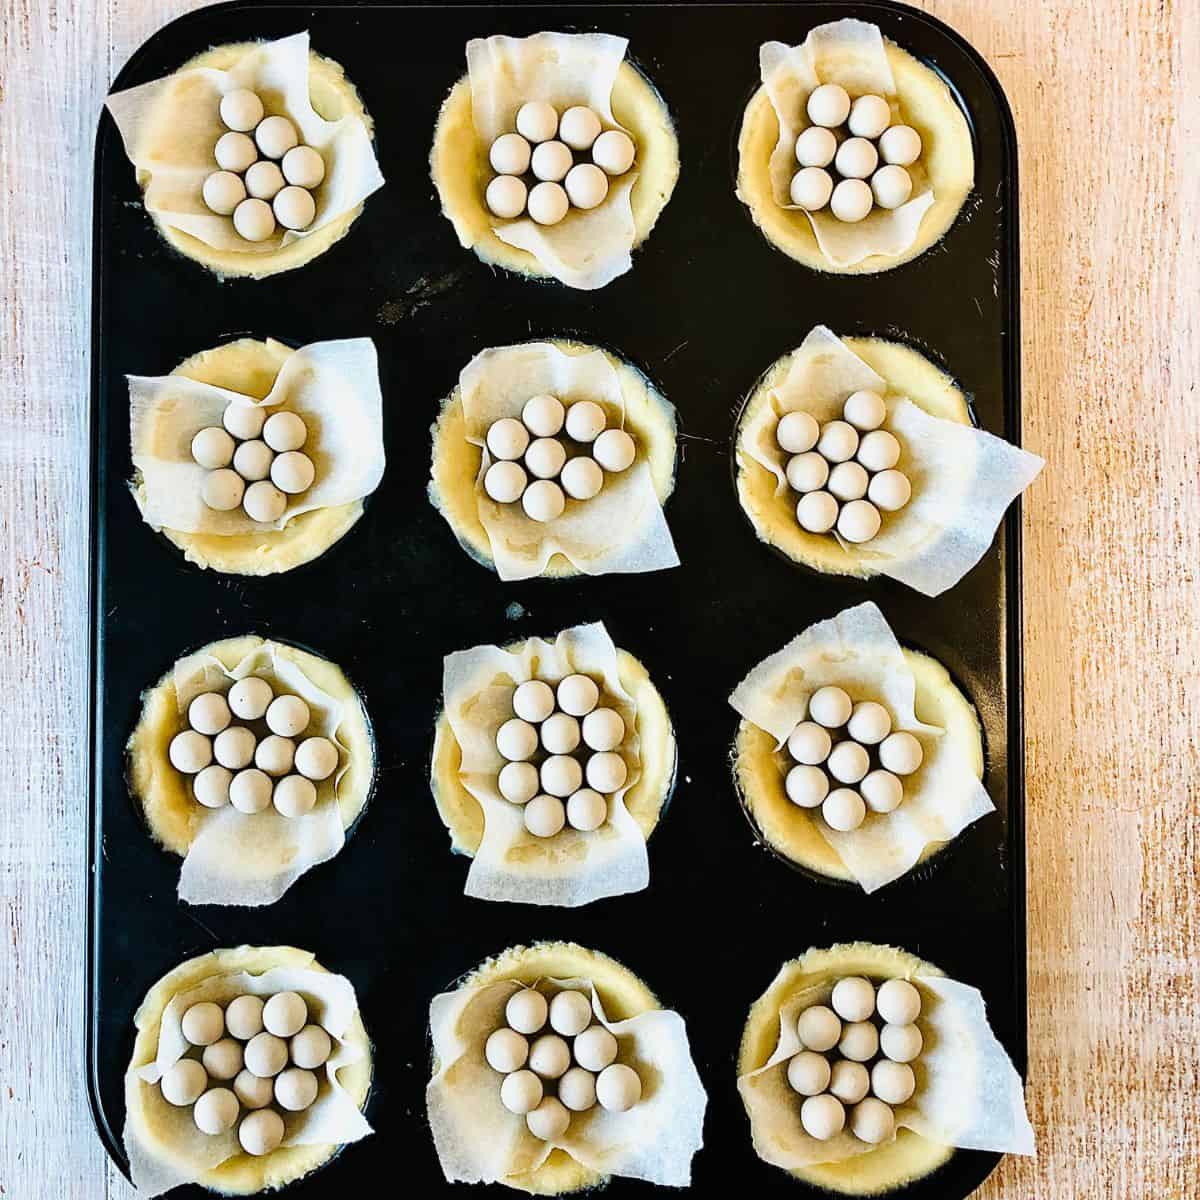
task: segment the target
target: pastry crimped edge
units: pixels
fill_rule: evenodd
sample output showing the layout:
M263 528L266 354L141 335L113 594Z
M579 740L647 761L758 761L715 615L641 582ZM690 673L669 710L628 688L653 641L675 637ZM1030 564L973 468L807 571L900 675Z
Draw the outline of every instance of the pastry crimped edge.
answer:
M480 140L474 127L469 76L463 76L453 87L441 107L436 124L429 164L444 216L452 223L461 246L471 249L482 261L529 277L553 279L533 253L504 243L491 228L495 219L484 204L485 181L492 173L488 164L488 148ZM672 194L680 172L679 147L670 112L654 85L627 60L621 61L611 93L611 108L616 122L630 132L637 147L636 169L639 173L630 197L635 229L633 248L637 248L649 235Z
M258 947L246 946L218 949L180 963L151 987L133 1017L137 1032L129 1068L138 1068L154 1061L163 1013L173 996L215 976L243 972L258 975L278 966L330 973L310 952L289 946ZM198 1181L204 1187L228 1195L249 1195L286 1186L323 1165L339 1151L341 1143L281 1147L260 1158L242 1152L200 1175ZM372 1076L372 1046L358 1012L341 1040L359 1048L364 1057L339 1069L336 1077L353 1103L363 1110L369 1094ZM152 1140L139 1096L147 1084L126 1074L125 1089L127 1120L136 1127L143 1140Z
M910 979L917 974L942 977L942 970L902 949L857 941L809 951L784 964L764 994L750 1008L739 1049L737 1071L739 1078L765 1065L778 1046L780 1010L787 999L800 990L834 976L861 975L877 980L888 978ZM835 1192L851 1195L874 1195L894 1190L925 1176L942 1166L954 1154L954 1148L934 1142L906 1128L899 1130L895 1141L839 1163L815 1164L787 1172L802 1181Z
M606 955L571 942L543 942L528 946L514 946L486 960L458 981L455 989L474 987L511 979L530 985L544 978L584 978L594 983L609 1023L629 1019L643 1012L661 1008L661 1004L644 982L625 966ZM504 1176L500 1182L515 1189L536 1195L556 1195L599 1186L609 1178L584 1166L566 1152L556 1148L538 1170ZM434 1058L432 1072L437 1074L442 1065Z
M292 518L281 530L255 530L242 534L225 535L183 532L164 527L159 531L184 554L185 560L203 569L246 576L264 576L286 572L316 559L345 535L364 512L362 499L342 504L313 509ZM177 366L171 374L263 399L268 395L284 362L296 351L273 338L265 341L243 338L196 353ZM146 489L140 472L136 471L132 486L143 503Z
M363 202L315 231L273 251L249 252L218 249L150 214L160 234L175 250L221 277L244 277L260 279L300 267L318 257L344 237L363 210ZM347 116L356 116L363 121L369 134L373 133L373 123L358 92L339 63L309 50L309 96L313 109L326 121L335 121ZM200 68L229 70L247 53L257 48L258 43L244 42L213 47L186 62L178 71ZM149 175L139 168L136 181L144 191Z
M642 663L625 650L617 648L618 677L637 707L637 730L640 741L641 774L625 794L623 803L648 841L674 789L677 763L677 747L675 734L666 705ZM429 781L439 816L451 835L452 851L473 857L482 839L484 827L483 808L460 781L461 749L444 709L436 722ZM518 650L523 642L508 649Z
M448 523L463 549L480 564L495 572L495 563L489 537L479 517L476 481L482 461L482 449L467 440L465 415L460 386L456 386L441 408L432 428L431 478L428 489L429 500ZM614 368L620 383L625 409L625 429L633 434L638 444L638 456L647 460L659 505L664 505L674 489L677 427L675 409L636 366L604 348L566 338L538 339L573 357L600 350ZM582 573L560 552L551 556L539 578L575 577Z
M182 857L186 855L195 835L201 810L191 793L189 778L171 766L167 752L173 736L187 727L186 716L178 712L172 665L160 679L143 693L140 716L127 744L126 759L128 784L156 843ZM348 829L363 810L373 785L375 763L374 740L364 702L340 668L331 661L286 643L274 642L281 654L295 663L314 684L343 704L343 718L336 733L347 749L348 767L338 784L338 804L344 828ZM230 670L246 655L270 639L251 634L216 641L189 653L212 654Z
M739 414L735 440L736 486L739 503L760 540L798 564L822 573L869 578L880 574L885 560L869 557L843 545L830 534L815 534L801 528L796 516L797 495L788 486L776 495L777 478L749 454L744 441L747 424L770 403L771 392L782 385L796 356L801 352L799 347L774 362L760 378ZM903 343L872 337L847 337L842 343L887 382L887 397L905 397L929 415L965 425L973 424L967 397L951 376L920 352ZM909 452L903 444L898 468L904 470Z
M920 132L923 144L922 158L935 194L935 202L923 217L913 244L898 256L875 254L849 266L836 266L821 251L807 216L802 210L782 208L774 199L768 163L780 137L778 119L764 85L757 89L744 111L738 142L737 195L768 242L793 259L814 270L836 274L871 274L885 271L917 257L941 240L957 218L974 186L974 156L971 130L966 117L939 74L886 38L883 43L895 82L903 121Z
M787 759L786 748L777 751L774 736L744 718L739 723L733 751L733 775L740 798L754 827L767 846L789 861L820 876L851 883L854 878L820 830L820 809L806 809L792 803L786 795L784 763ZM917 650L901 649L916 684L914 707L918 720L944 728L944 736L957 741L978 778L983 779L984 761L982 730L975 707L938 660ZM925 862L950 843L942 842L927 844L919 862Z

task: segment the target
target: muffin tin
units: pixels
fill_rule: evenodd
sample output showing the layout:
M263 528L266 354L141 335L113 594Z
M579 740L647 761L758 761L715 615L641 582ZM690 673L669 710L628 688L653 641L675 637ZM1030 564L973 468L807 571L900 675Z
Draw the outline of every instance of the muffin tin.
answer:
M113 88L161 77L209 45L311 30L313 48L343 64L377 122L377 150L387 182L343 241L303 268L262 281L222 281L172 251L153 228L110 118L101 118L96 157L92 394L90 918L86 1073L101 1139L122 1168L123 1074L133 1042L133 1012L150 985L184 958L218 946L298 944L353 981L377 1052L369 1118L378 1132L288 1191L297 1197L368 1185L398 1165L420 1194L447 1194L424 1117L428 1000L485 957L517 943L565 937L617 957L684 1015L711 1102L692 1184L703 1195L746 1182L765 1195L816 1194L756 1157L734 1082L738 1038L748 1009L784 961L811 946L861 938L903 946L984 992L993 1026L1021 1070L1025 1064L1025 947L1019 504L1012 507L991 550L955 589L929 600L893 582L812 575L757 542L736 500L729 469L735 415L761 372L816 325L908 341L939 362L969 391L980 426L1020 441L1016 147L1011 115L994 76L976 52L942 24L895 3L466 7L223 5L190 14L156 34L130 59ZM428 769L444 653L478 643L513 640L596 619L646 664L673 714L680 751L676 797L650 842L650 889L571 911L477 902L462 896L467 860L452 856L428 789ZM739 807L728 758L738 719L725 697L752 666L809 624L868 597L877 601L902 641L937 656L977 705L985 731L988 789L998 809L925 865L873 896L808 877L756 846ZM188 908L175 900L178 861L149 840L124 781L124 744L137 719L140 696L183 651L244 631L296 642L338 662L365 697L378 744L376 791L343 850L267 909ZM678 188L629 273L594 294L493 271L460 247L438 208L426 161L439 104L464 70L466 37L547 27L620 33L675 115L683 166ZM255 580L198 571L140 520L130 495L127 373L164 374L195 351L245 333L293 343L369 334L379 347L388 469L357 527L320 559L287 575ZM464 553L426 497L430 426L463 365L481 348L559 334L602 344L635 361L679 410L678 488L665 508L684 566L657 574L503 584ZM770 247L734 195L736 135L745 103L758 84L757 47L769 38L795 43L816 23L859 15L942 73L969 116L975 138L977 189L942 243L902 268L864 278L813 274ZM962 1150L907 1197L962 1197L982 1182L998 1156ZM645 1187L616 1179L621 1195Z

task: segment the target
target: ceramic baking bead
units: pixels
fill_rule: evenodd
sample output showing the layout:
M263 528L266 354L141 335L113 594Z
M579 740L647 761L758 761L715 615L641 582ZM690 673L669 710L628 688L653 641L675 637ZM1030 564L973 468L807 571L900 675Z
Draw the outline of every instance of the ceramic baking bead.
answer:
M485 441L489 452L494 458L501 460L516 460L522 457L530 442L529 432L520 421L514 418L505 417L493 422L487 432Z
M300 1031L308 1021L308 1007L303 997L295 991L283 991L273 995L265 1002L262 1016L264 1025L267 1031L279 1038L290 1038Z
M898 775L909 775L916 771L923 761L923 750L921 744L911 733L899 731L889 735L880 745L878 753L880 762L884 769Z
M851 394L845 402L843 409L844 420L863 433L879 428L886 416L886 403L878 393L863 388Z
M288 775L279 781L275 786L272 798L273 805L280 814L289 818L298 818L312 811L318 801L315 786L310 780L298 775Z
M245 1152L258 1158L271 1153L281 1145L285 1130L283 1119L276 1111L265 1107L244 1117L238 1128L239 1143Z
M252 198L248 198L240 203L234 211L232 220L236 231L245 241L258 242L266 240L275 232L276 225L275 216L270 204L263 200Z
M829 793L822 805L822 817L829 827L840 832L850 832L858 828L865 818L866 810L865 805L860 795L852 789L843 787Z
M785 792L792 803L804 808L816 808L822 803L829 791L829 782L825 773L819 766L802 764L791 768L785 779Z
M837 150L837 139L830 129L819 126L809 126L798 135L795 145L795 155L800 167L824 168L832 162Z
M587 762L586 777L589 786L604 795L610 795L620 790L624 785L628 776L627 766L619 754L611 752L593 754Z
M542 437L532 441L526 451L524 458L525 465L530 474L539 479L554 479L559 475L566 460L566 452L561 442L554 438Z
M870 759L866 750L855 741L846 740L833 747L826 764L826 769L833 778L843 784L854 784L860 781L870 770Z
M531 1071L523 1069L507 1075L501 1084L500 1095L501 1101L508 1110L519 1115L526 1114L536 1108L543 1098L543 1085L538 1076Z
M557 1097L544 1097L537 1107L526 1114L527 1127L532 1135L544 1141L553 1141L566 1132L570 1122L570 1112Z
M565 426L568 436L577 442L592 443L606 427L607 419L604 409L598 404L592 401L578 401L567 408Z
M831 1008L824 1005L812 1005L801 1012L797 1019L797 1033L801 1043L804 1048L822 1053L832 1049L837 1043L841 1035L841 1022Z
M211 1078L221 1081L233 1080L243 1068L243 1052L241 1043L233 1037L225 1037L204 1048L201 1059L202 1065Z
M540 143L553 139L558 129L559 118L556 109L550 104L543 101L529 101L522 105L516 116L516 126L519 133L531 142Z
M590 210L599 206L608 195L608 176L596 165L589 163L580 163L573 166L566 175L563 184L571 204L582 210Z
M562 430L565 419L565 409L558 397L548 394L538 394L527 400L522 409L521 420L531 434L538 438L552 438Z
M499 176L520 176L529 169L532 151L529 142L518 133L509 132L499 135L492 144L489 153L489 162Z
M903 788L899 779L889 771L877 770L869 773L860 783L858 789L869 809L874 812L884 814L894 811L903 800Z
M281 163L282 173L287 183L307 189L316 188L322 183L326 172L325 163L320 153L311 147L303 145L299 145L286 152Z
M219 215L230 216L247 195L246 186L238 175L230 171L221 170L207 176L202 187L202 195L204 202L208 208Z
M548 1016L548 1003L544 995L533 988L525 987L514 993L506 1003L505 1020L512 1029L524 1035L531 1035L540 1031L546 1023Z
M879 1035L876 1026L868 1020L861 1020L844 1025L841 1039L838 1044L838 1052L847 1060L864 1063L875 1057L879 1048Z
M228 692L227 701L234 714L239 718L245 720L262 719L275 695L268 680L255 676L247 676L235 682Z
M822 1141L828 1140L841 1132L845 1124L845 1112L841 1102L831 1095L823 1094L805 1099L801 1107L801 1123L806 1132L812 1137Z
M484 477L484 489L488 496L498 503L505 504L513 503L520 499L528 483L528 477L523 467L517 462L503 460L491 463Z
M804 721L799 724L789 736L787 743L788 752L796 763L818 766L828 758L832 745L831 737L825 728L812 721Z
M796 410L784 414L777 424L775 432L776 441L780 448L789 454L800 455L812 450L816 445L820 435L820 427L816 420L810 413L800 410Z
M501 755L510 762L519 762L529 760L538 748L538 732L532 725L518 718L511 718L503 723L499 728L496 735L496 746Z
M225 1012L225 1022L229 1033L242 1041L247 1041L263 1030L262 1014L264 1003L261 997L249 993L235 998L227 1005Z
M592 1007L590 999L584 992L573 989L567 989L557 993L550 1002L548 1013L551 1027L556 1033L564 1037L573 1038L589 1027L592 1019Z
M562 712L556 712L542 724L540 733L542 745L549 754L570 754L579 745L581 734L579 721L574 717Z
M168 759L177 770L187 774L195 774L207 767L212 760L212 745L208 738L193 730L186 730L175 736L168 747Z
M809 212L816 212L826 207L830 202L834 189L833 177L823 167L803 167L792 177L789 187L789 195L793 204Z
M870 1076L866 1068L862 1063L843 1060L836 1061L832 1068L828 1091L845 1104L856 1104L866 1096L870 1086Z
M856 1106L851 1115L851 1130L860 1141L875 1145L886 1142L893 1136L895 1129L894 1115L891 1108L880 1100L873 1097L867 1097Z
M217 511L230 511L237 508L244 501L245 483L236 472L226 468L213 471L206 476L202 488L202 499L207 506Z
M214 809L225 806L230 801L230 788L233 778L233 773L222 765L213 764L205 768L196 775L192 785L196 801L205 807Z
M230 802L236 810L248 815L260 812L266 809L271 801L274 786L270 777L262 770L255 768L239 771L234 777L230 786Z
M855 704L847 725L847 731L851 738L863 745L875 745L883 741L891 731L892 724L889 712L883 705L873 701L863 701Z
M847 422L840 420L835 420L827 423L822 427L817 445L818 452L831 463L839 463L853 459L859 447L860 440L857 430Z
M254 139L263 155L270 159L280 159L291 149L299 143L299 137L295 127L288 118L276 115L264 118L255 128Z
M238 1117L239 1107L236 1095L229 1088L213 1088L201 1095L194 1105L192 1111L194 1123L201 1132L211 1136L216 1136L232 1128Z
M875 94L863 94L853 101L848 119L848 130L854 137L868 139L877 139L888 127L891 121L891 110L889 102L882 96Z
M531 169L534 176L538 181L560 183L573 165L573 158L569 149L563 142L555 140L539 144L534 150L531 157ZM530 211L533 216L532 193L537 191L536 186L531 193ZM565 191L562 198L566 199Z
M884 131L879 140L879 151L884 163L907 167L919 159L922 149L921 137L916 130L906 125L895 125Z
M636 456L636 446L632 437L624 430L614 428L604 430L594 440L592 453L594 458L604 470L613 473L620 473L632 465Z
M795 1055L789 1060L786 1073L788 1082L794 1091L803 1096L815 1096L825 1091L829 1084L831 1076L831 1069L828 1061L823 1055L806 1050Z
M834 189L830 202L830 207L835 217L846 223L857 223L869 215L873 205L873 194L869 185L863 179L847 178L841 180Z
M284 228L295 231L307 229L313 222L316 214L315 200L310 192L303 188L289 185L285 187L276 194L272 202L274 216Z
M837 531L846 541L856 544L861 544L871 540L878 533L881 523L880 512L868 500L858 499L849 502L843 506L837 521Z
M908 1063L914 1060L920 1055L923 1044L923 1037L919 1028L914 1024L889 1024L884 1025L880 1033L880 1048L887 1058L900 1063Z
M591 1071L580 1066L572 1066L558 1082L558 1097L569 1110L578 1112L587 1111L595 1106L597 1097L595 1075Z
M255 439L245 441L238 445L233 457L233 469L248 483L266 479L270 476L275 454L263 441Z
M557 684L556 697L559 708L564 712L577 717L584 717L595 709L599 701L599 687L589 676L576 673L565 677Z
M921 995L916 986L906 980L898 979L889 979L880 986L877 1001L878 1013L886 1023L897 1025L908 1025L915 1022L921 1011Z
M500 770L498 778L498 788L505 799L515 804L525 804L537 794L539 783L538 769L530 762L509 762Z
M278 455L271 464L270 475L272 482L283 492L290 495L298 495L308 490L315 478L315 468L311 459L301 451L290 451Z
M812 492L824 488L830 474L830 467L825 458L815 451L809 451L790 458L786 466L785 472L788 483L796 491L802 493Z
M338 749L332 741L324 737L319 736L307 738L301 742L296 750L294 762L295 768L300 774L313 781L321 781L327 779L336 770L339 758Z
M492 179L487 186L485 193L485 199L488 209L497 217L507 220L519 217L525 211L529 191L523 179L502 175Z
M230 724L231 714L226 698L220 693L211 692L201 694L193 699L188 706L188 721L192 728L201 733L211 736L218 734Z
M181 1020L181 1028L183 1035L190 1044L203 1047L214 1043L221 1038L225 1030L223 1010L218 1005L208 1000L191 1005L184 1013Z
M585 743L591 750L599 752L613 751L618 747L624 738L626 730L625 723L620 714L611 708L598 707L584 717L582 727L582 736Z
M275 1099L282 1109L292 1112L301 1112L310 1107L317 1097L318 1091L318 1081L314 1072L298 1067L289 1067L275 1077L274 1090Z
M244 1068L234 1079L232 1088L243 1107L249 1110L256 1110L264 1108L274 1100L274 1089L272 1080L268 1078L260 1078Z
M485 1043L484 1052L486 1061L493 1070L506 1075L523 1068L528 1058L529 1046L526 1038L512 1028L500 1028L491 1033Z
M311 712L308 705L302 698L292 695L282 695L275 698L268 707L265 716L265 721L271 733L288 738L297 736L307 728L311 719Z
M271 524L279 520L284 514L287 504L287 496L266 479L249 484L242 501L242 505L248 516L253 520L260 523Z
M591 108L581 105L576 105L565 110L560 120L559 131L559 138L573 150L584 151L589 150L601 132L601 123L599 117Z
M170 1066L163 1074L160 1081L161 1092L166 1101L177 1108L192 1105L206 1089L208 1080L206 1071L198 1060L187 1058L181 1058Z
M551 756L542 763L540 770L541 785L544 791L553 797L564 799L579 789L583 782L583 772L578 760L568 756Z
M252 1037L245 1047L244 1056L246 1069L260 1078L272 1078L287 1066L288 1054L287 1042L269 1032L264 1031Z
M635 158L636 150L633 140L622 130L610 130L600 134L591 149L593 161L610 176L622 175L631 168Z
M546 479L533 481L527 488L521 497L523 510L530 519L540 523L546 523L557 519L565 509L565 496L563 490L556 482Z
M806 112L809 119L813 124L831 129L839 127L846 121L851 109L850 97L844 88L835 83L826 83L815 88L808 98L806 105Z
M265 421L262 433L263 439L270 448L279 453L298 450L303 446L307 438L307 428L303 420L298 414L288 411L279 411L269 416Z
M567 820L571 827L579 831L590 832L600 827L607 818L607 801L603 795L591 788L581 788L569 797L566 807Z
M616 1059L618 1048L617 1040L614 1035L602 1025L597 1024L586 1029L575 1038L573 1045L574 1056L579 1065L590 1072L600 1072Z
M906 505L911 497L911 485L907 476L898 470L884 470L871 479L868 489L868 498L880 509L890 512L898 511Z
M803 529L813 533L826 533L834 526L838 515L838 501L826 491L812 491L802 496L797 505L797 519Z
M826 487L828 491L838 499L845 502L861 499L868 493L869 477L865 469L856 462L850 461L837 463L831 471Z
M886 165L874 173L870 181L875 203L885 209L892 210L900 207L910 198L913 188L911 177L903 167L896 165Z
M257 159L258 155L254 140L245 133L232 131L224 134L217 141L214 148L214 158L222 170L239 174L249 168Z
M835 168L844 179L865 180L874 172L878 163L878 153L873 143L863 137L852 137L841 143L835 157Z
M560 483L567 495L581 501L590 499L599 493L603 486L604 477L602 468L595 460L587 456L580 456L569 460L564 466L560 476Z
M640 1077L632 1068L624 1064L614 1063L600 1072L596 1079L596 1098L601 1107L611 1112L626 1112L635 1105L641 1097L642 1087Z
M871 472L881 472L894 468L900 457L900 444L894 436L885 430L877 429L864 435L858 447L856 455L859 462Z
M223 96L220 102L219 111L222 122L231 130L246 132L253 130L264 117L264 109L261 99L251 90L242 88L230 91Z
M873 1065L870 1075L871 1089L878 1098L889 1105L899 1105L907 1102L915 1092L915 1075L909 1064L883 1059Z
M809 699L808 708L809 718L827 729L839 728L849 720L852 712L852 703L848 694L840 687L833 685L824 685L813 692Z
M527 1066L542 1079L559 1079L571 1065L570 1049L564 1038L552 1033L539 1036L530 1046Z
M290 739L276 735L270 735L259 742L255 752L255 766L269 775L276 777L286 775L293 767L295 745Z
M272 200L287 184L277 163L267 160L259 160L246 171L244 178L246 192L252 197L268 201Z
M523 811L523 819L525 827L533 836L541 838L553 837L562 830L566 822L565 808L561 799L553 794L540 794L526 804Z
M227 404L222 415L223 427L234 437L243 441L259 438L268 413L265 408L250 404L232 402Z
M513 695L513 708L518 717L528 722L537 724L545 720L554 712L555 698L553 689L542 680L528 680L517 686Z

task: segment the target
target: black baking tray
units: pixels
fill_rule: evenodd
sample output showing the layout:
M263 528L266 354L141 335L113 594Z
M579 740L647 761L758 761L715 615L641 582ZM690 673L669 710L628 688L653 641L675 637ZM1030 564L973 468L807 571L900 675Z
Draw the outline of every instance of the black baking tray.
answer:
M398 1152L411 1193L448 1195L424 1116L428 1000L488 954L540 939L571 938L622 960L685 1017L710 1104L693 1186L707 1195L745 1184L763 1195L811 1191L755 1157L735 1081L735 1060L746 1011L785 961L811 946L858 938L904 946L984 991L993 1027L1021 1070L1025 1065L1025 932L1019 508L1013 505L991 550L956 588L932 600L885 579L868 582L811 574L782 560L754 539L731 486L728 465L734 415L761 372L820 322L843 334L878 334L907 340L935 358L968 389L981 427L1020 441L1016 146L1011 114L995 77L974 49L943 24L894 2L856 3L485 7L227 4L189 14L151 37L119 74L114 90L163 76L209 45L311 30L313 48L342 62L376 120L378 155L387 180L343 241L307 267L263 281L221 281L171 250L151 225L111 119L101 117L96 156L92 398L90 906L86 1070L95 1123L108 1150L124 1169L122 1076L132 1048L134 1010L151 983L187 956L240 943L303 945L354 982L377 1055L369 1116L377 1132L289 1191L310 1198L392 1177ZM478 902L462 895L468 860L451 855L426 779L444 653L599 619L647 665L673 713L679 744L678 792L651 842L648 890L570 910ZM878 602L901 640L943 660L976 704L986 733L987 787L997 808L930 863L872 897L797 873L753 842L731 782L728 755L738 719L725 698L745 672L803 628L867 597ZM183 652L219 637L253 631L306 645L342 664L367 700L378 743L376 794L341 855L306 876L269 909L187 907L174 896L180 860L154 846L141 824L124 779L124 745L139 713L139 695ZM248 332L294 343L368 334L380 350L388 471L357 527L320 560L284 576L253 580L198 571L140 520L130 496L127 373L161 375L194 352ZM666 510L684 566L661 574L504 583L467 557L426 498L430 424L465 362L485 347L562 333L607 346L638 364L679 409L678 487ZM464 70L466 37L545 28L617 32L668 102L677 124L683 172L674 195L630 272L599 292L578 292L492 270L460 247L437 202L426 165L437 107ZM976 190L942 243L906 266L866 278L815 274L770 247L734 195L737 133L744 104L757 85L760 42L801 40L812 24L860 15L943 74L969 116L976 148ZM962 1151L907 1196L964 1197L988 1175L998 1156ZM617 1178L614 1193L647 1192L648 1186Z

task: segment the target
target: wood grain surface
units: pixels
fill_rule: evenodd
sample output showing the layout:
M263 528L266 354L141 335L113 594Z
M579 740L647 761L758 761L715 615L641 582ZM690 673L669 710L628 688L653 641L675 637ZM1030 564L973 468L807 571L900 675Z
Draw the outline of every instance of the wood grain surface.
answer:
M996 68L1015 111L1021 144L1025 444L1050 464L1025 501L1029 932L1029 1102L1041 1149L1037 1161L1007 1159L978 1195L993 1200L1072 1200L1096 1197L1155 1200L1200 1196L1198 881L1197 748L1200 743L1200 394L1200 152L1200 2L1189 0L930 0L922 6L964 33ZM10 781L0 808L0 1195L26 1200L132 1196L94 1136L84 1090L82 986L85 937L86 446L91 164L95 125L109 81L147 35L194 4L186 0L0 0L0 169L4 174L0 242L0 773Z

